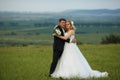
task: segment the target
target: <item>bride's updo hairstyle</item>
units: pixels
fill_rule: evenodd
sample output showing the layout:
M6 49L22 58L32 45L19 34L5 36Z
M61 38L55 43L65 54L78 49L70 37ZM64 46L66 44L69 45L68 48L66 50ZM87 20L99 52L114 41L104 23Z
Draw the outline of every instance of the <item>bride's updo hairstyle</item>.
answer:
M73 30L77 30L76 29L74 25L74 22L69 20L65 22L69 22L71 26L72 31Z

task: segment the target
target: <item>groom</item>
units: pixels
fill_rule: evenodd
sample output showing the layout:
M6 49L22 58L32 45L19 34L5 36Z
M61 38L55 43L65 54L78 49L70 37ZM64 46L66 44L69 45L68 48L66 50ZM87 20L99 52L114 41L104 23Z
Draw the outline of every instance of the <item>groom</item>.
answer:
M63 52L64 48L64 46L65 42L69 42L67 43L71 42L70 39L64 40L59 38L55 36L54 37L53 50L53 55L52 64L51 64L49 76L51 76L51 75L54 71L58 62L58 61L60 58ZM66 19L62 18L60 19L59 20L59 25L58 25L54 28L58 28L59 29L61 34L59 35L64 36L65 35L65 31L64 28L65 30ZM74 39L71 41L75 43L76 41L76 39Z

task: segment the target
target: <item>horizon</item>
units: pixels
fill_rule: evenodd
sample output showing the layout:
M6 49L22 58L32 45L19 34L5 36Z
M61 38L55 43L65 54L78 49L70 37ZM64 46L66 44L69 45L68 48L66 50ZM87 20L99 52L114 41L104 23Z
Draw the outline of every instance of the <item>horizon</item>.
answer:
M43 12L38 12L26 11L0 11L1 12L7 12L20 13L56 13L68 11L77 10L120 10L120 8L115 8L117 9L69 9L62 11L56 12L52 11L54 12L50 11L52 12L47 11Z

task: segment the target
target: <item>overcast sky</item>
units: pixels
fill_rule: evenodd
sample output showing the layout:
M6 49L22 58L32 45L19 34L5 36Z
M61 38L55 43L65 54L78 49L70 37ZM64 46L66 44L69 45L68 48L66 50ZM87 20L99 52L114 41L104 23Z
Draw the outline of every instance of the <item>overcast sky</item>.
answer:
M16 11L25 12L23 11L28 12L28 11L32 12L58 12L70 9L117 9L119 8L120 10L120 0L0 0L0 11Z

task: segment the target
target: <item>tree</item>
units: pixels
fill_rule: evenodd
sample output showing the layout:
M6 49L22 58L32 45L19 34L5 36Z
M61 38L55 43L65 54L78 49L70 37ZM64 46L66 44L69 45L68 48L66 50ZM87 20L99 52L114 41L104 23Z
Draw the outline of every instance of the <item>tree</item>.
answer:
M103 38L102 39L101 43L103 44L107 44L114 43L115 44L120 43L120 35L111 34L107 36L106 36Z

